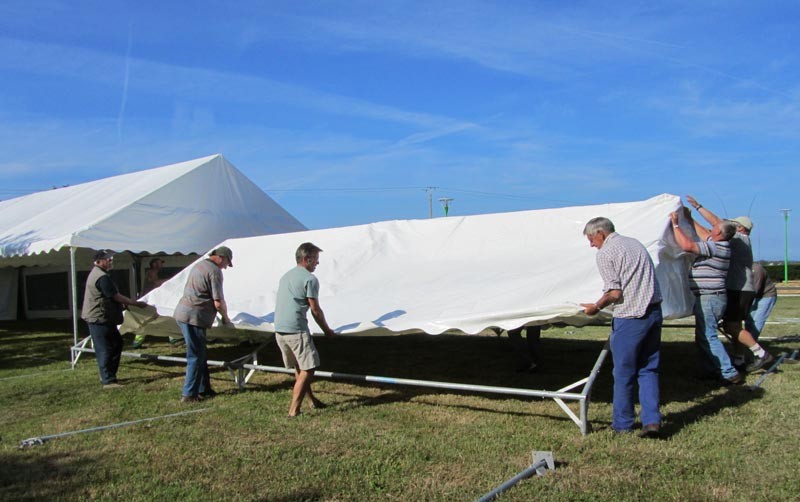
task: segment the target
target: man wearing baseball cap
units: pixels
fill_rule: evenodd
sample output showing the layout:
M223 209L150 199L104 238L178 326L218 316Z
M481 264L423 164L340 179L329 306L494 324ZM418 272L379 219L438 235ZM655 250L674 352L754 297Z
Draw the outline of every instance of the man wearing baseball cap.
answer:
M141 307L147 307L146 302L136 301L120 293L109 272L113 266L113 251L107 250L99 250L94 254L93 261L94 265L87 278L84 294L81 317L87 323L95 352L102 384L104 389L121 387L117 379L117 373L120 361L123 344L122 338L117 327L123 320L122 310L126 304Z
M223 326L233 324L229 318L223 292L223 279L222 270L232 266L233 254L230 248L221 246L210 252L210 256L196 264L191 271L187 280L182 297L177 305L173 316L183 334L186 346L187 362L185 383L182 391L181 402L196 402L203 398L212 397L216 394L211 387L207 361L206 330L213 325L217 313L221 314Z
M746 362L742 346L749 348L753 355L754 361L743 369L748 372L753 372L768 366L775 360L774 356L761 347L749 331L743 327L743 323L748 317L755 294L755 290L752 275L753 256L750 235L753 225L752 220L746 216L740 216L731 220L737 227L736 233L730 242L731 250L731 263L726 282L728 300L724 318L724 329L734 342L734 366L744 366ZM723 220L699 203L692 196L688 195L687 200L712 226Z

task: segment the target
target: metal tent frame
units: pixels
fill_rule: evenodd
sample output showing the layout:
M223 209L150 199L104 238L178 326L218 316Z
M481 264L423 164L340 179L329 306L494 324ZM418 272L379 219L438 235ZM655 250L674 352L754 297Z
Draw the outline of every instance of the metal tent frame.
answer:
M594 384L602 366L610 351L608 342L606 341L588 376L556 391L539 390L509 387L490 386L367 375L362 375L316 370L313 377L319 378L415 387L528 397L552 399L579 428L583 436L592 431L588 416L591 393ZM273 335L248 354L230 361L208 360L208 366L227 368L240 391L245 389L245 385L257 371L288 374L294 375L294 370L276 366L260 365L258 361L258 353L275 339ZM75 368L82 352L95 353L94 347L90 347L92 337L86 337L78 343L76 335L76 342L71 349L72 368ZM148 360L187 363L185 357L165 356L123 351L122 356ZM577 415L567 404L568 401L577 401L579 408Z

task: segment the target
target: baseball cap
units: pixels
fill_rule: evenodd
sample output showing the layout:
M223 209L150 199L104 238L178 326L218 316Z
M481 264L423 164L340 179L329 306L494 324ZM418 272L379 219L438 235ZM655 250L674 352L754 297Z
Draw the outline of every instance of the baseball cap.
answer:
M113 257L115 253L114 252L110 250L105 249L103 250L99 250L94 254L93 261L96 261L105 259L114 258Z
M226 258L229 262L230 266L233 267L232 258L233 260L233 254L231 249L226 246L221 246L211 251L210 256L220 256Z
M745 216L741 216L739 217L734 218L730 221L732 221L736 223L744 228L749 231L751 231L753 227L754 226L752 221L749 217Z

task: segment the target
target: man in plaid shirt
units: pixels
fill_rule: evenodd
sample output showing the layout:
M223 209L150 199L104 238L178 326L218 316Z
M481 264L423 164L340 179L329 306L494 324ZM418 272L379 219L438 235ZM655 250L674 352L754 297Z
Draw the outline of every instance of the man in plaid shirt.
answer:
M611 220L598 216L587 223L583 232L592 246L598 249L596 260L599 272L604 282L603 295L594 303L582 305L587 315L594 315L607 306L613 305L613 317L610 344L614 366L613 416L612 427L615 432L632 432L635 421L634 400L634 387L638 380L642 428L640 437L654 437L659 434L661 419L659 408L659 369L661 328L663 320L660 306L662 299L653 263L645 247L638 240L617 234Z

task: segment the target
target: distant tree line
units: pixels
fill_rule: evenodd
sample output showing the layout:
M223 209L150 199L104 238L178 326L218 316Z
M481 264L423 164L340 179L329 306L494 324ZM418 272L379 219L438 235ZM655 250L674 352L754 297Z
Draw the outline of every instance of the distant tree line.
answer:
M782 282L784 279L784 263L776 264L770 264L762 263L770 278L777 282ZM788 280L800 280L800 263L789 263L788 268Z

